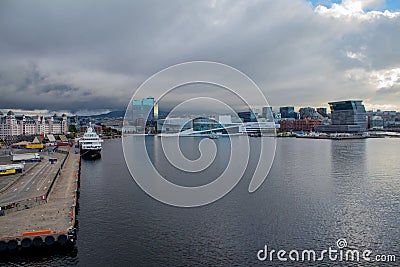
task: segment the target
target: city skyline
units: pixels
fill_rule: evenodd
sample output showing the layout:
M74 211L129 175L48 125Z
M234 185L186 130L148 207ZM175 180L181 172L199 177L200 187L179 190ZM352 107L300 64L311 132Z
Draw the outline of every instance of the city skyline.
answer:
M47 110L43 109L41 110L37 109L33 110L25 110L12 108L4 109L0 109L0 112L4 114L11 110L17 115L35 116L39 115L44 116L51 116L55 114L60 115L65 114L68 116L94 116L98 115L107 114L114 111L125 111L125 107L120 109L108 110L101 110L91 111L87 110L83 112L73 113L69 112L65 110ZM345 101L350 99L340 99L342 100L328 100L325 104L318 106L307 105L301 106L295 106L289 103L285 105L279 106L270 106L274 112L279 112L280 108L285 107L293 107L295 112L300 112L300 109L305 108L326 108L329 114L330 112L330 107L328 103L330 102ZM364 103L366 111L371 111L375 112L380 111L384 112L385 111L391 111L400 112L400 110L392 109L388 109L370 108ZM257 106L252 108L258 109L261 113L264 106ZM359 100L364 101L361 99L351 99L352 100ZM196 111L193 112L196 113Z
M81 133L93 119L99 130L108 125L122 129L127 133L137 133L142 132L153 133L169 133L184 129L187 136L217 132L221 134L271 134L275 136L277 128L284 132L289 131L291 136L293 131L301 131L329 133L365 133L371 130L382 130L387 129L399 132L400 112L392 111L366 111L361 100L349 100L329 102L331 113L327 112L327 108L303 107L295 111L294 106L287 106L279 107L279 111L273 110L271 106L265 106L261 108L253 108L246 111L237 111L231 110L230 114L217 112L208 110L207 114L182 113L171 111L160 111L161 116L159 116L158 104L152 96L141 99L133 99L130 106L130 110L122 120L123 112L117 112L119 116L107 116L83 117L52 114L52 116L33 116L19 115L10 110L6 113L0 112L0 139L6 140L21 136L28 136L54 134L67 134L70 125L80 128ZM190 121L193 127L188 127Z
M15 1L2 1L0 7L2 11L0 33L3 37L0 42L0 86L2 93L0 104L2 110L15 109L24 111L35 110L61 110L72 114L76 113L97 114L106 111L125 109L135 89L151 75L169 66L187 61L198 60L218 61L231 66L245 73L257 83L273 107L289 105L297 106L327 107L327 102L348 99L362 99L367 109L400 110L400 59L398 25L400 18L399 3L395 1L372 0L364 1L355 0L331 1L282 0L278 1L246 2L227 2L212 1L187 4L178 1L166 2L84 2L80 3L43 1L23 3ZM208 16L192 16L200 12Z

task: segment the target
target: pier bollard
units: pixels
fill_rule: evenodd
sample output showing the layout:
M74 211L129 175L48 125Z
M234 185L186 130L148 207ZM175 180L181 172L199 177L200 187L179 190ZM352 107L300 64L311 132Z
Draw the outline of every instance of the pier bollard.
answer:
M62 245L64 245L68 240L66 235L64 234L60 235L59 236L57 239L58 243Z
M7 244L8 249L13 250L17 248L18 247L18 243L17 240L16 240L12 239L14 240L9 240Z
M46 236L45 240L45 244L51 246L49 245L53 245L55 241L55 238L52 236Z
M27 237L23 239L22 238L21 245L23 248L29 248L32 244L32 240L29 238Z
M5 251L7 248L7 243L4 241L0 241L0 251Z
M36 247L40 247L43 243L42 237L38 236L34 238L33 241L33 246Z

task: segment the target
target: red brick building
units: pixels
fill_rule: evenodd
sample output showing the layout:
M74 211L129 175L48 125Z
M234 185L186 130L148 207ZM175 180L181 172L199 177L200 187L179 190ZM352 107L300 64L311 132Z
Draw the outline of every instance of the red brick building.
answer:
M314 127L317 125L321 125L321 120L315 119L301 119L297 120L283 120L279 121L280 125L280 129L286 131L314 131Z

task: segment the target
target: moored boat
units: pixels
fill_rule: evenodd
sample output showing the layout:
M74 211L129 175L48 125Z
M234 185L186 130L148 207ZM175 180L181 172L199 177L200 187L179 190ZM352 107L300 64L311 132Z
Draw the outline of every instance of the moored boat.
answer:
M80 146L81 150L81 154L82 158L87 159L94 159L101 158L102 143L103 141L99 136L93 129L91 126L91 123L89 123L89 126L81 139L79 139Z

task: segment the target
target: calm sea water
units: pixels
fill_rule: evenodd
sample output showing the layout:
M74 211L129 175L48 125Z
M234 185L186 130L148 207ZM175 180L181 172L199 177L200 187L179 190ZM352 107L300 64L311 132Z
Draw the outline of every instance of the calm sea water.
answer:
M266 181L255 193L249 194L247 190L251 177L251 166L237 186L226 196L211 205L195 208L176 208L161 203L146 195L136 184L131 177L125 163L120 139L104 141L102 160L82 162L80 206L78 217L79 226L78 239L74 247L61 250L20 254L1 261L0 264L40 266L47 265L114 266L268 266L274 265L317 266L351 265L350 263L330 262L281 262L277 260L261 262L257 259L257 251L268 245L269 249L300 250L310 249L320 251L330 247L336 248L336 241L341 238L346 239L349 248L361 250L370 249L374 254L395 254L398 262L386 265L397 266L400 262L400 158L399 150L400 139L343 140L339 141L283 138L277 140L275 160ZM184 184L188 182L177 169L168 167L160 152L159 138L147 137L149 154L161 172L175 182ZM202 182L207 183L209 178L223 170L229 154L229 139L221 138L216 140L218 151L217 161L207 173ZM181 139L181 145L188 158L198 156L198 144L201 138L189 138ZM252 146L257 147L257 138L251 138ZM257 159L250 157L250 165L255 164ZM361 262L365 266L374 266L373 263Z

